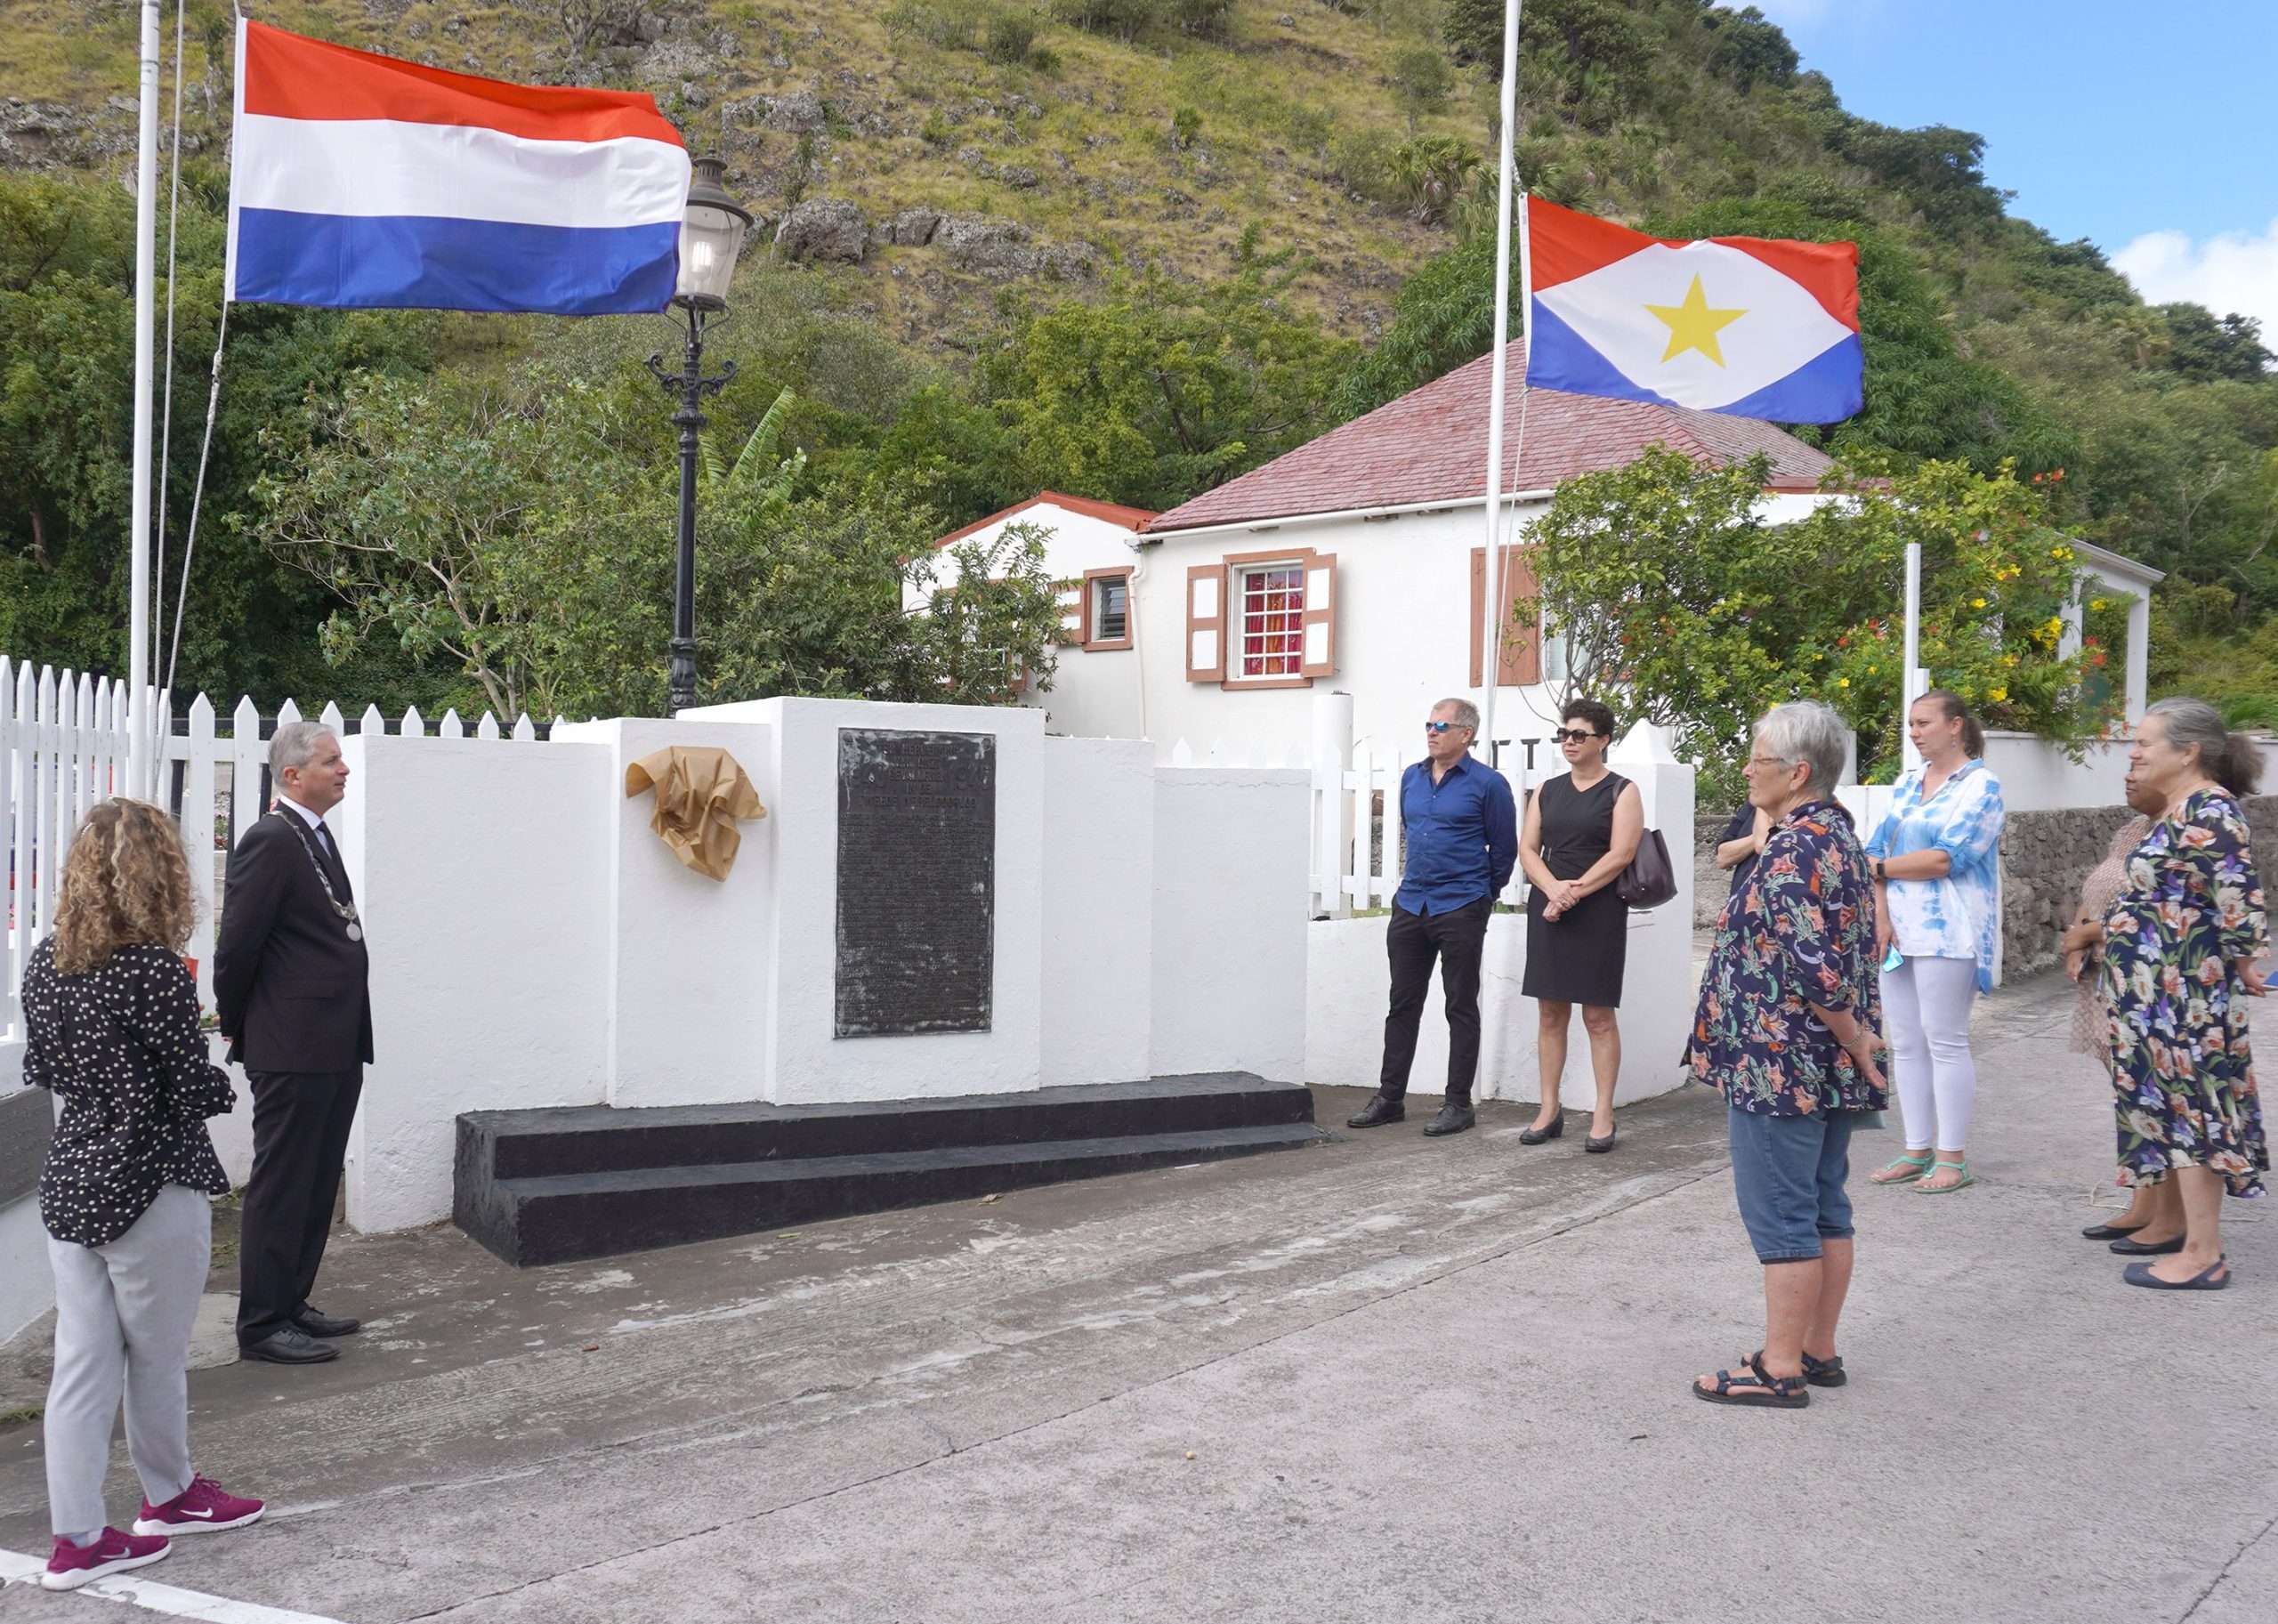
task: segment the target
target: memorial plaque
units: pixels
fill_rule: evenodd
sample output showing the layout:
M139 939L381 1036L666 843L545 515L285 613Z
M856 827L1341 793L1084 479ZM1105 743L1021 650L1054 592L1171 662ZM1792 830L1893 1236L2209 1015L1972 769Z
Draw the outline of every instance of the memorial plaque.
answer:
M990 1030L993 965L996 739L993 735L843 728L839 734L838 842L836 880L836 1033L840 1037Z

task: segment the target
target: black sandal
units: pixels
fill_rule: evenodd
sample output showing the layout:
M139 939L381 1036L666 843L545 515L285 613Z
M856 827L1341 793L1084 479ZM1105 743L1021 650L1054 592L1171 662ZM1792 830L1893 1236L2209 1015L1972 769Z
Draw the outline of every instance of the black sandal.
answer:
M1806 1352L1802 1354L1803 1375L1805 1381L1813 1386L1833 1387L1846 1386L1847 1378L1840 1354L1822 1361ZM1752 1367L1763 1359L1763 1349L1747 1357L1745 1362Z
M1738 1375L1727 1370L1717 1371L1715 1391L1700 1388L1696 1381L1689 1386L1695 1397L1708 1402L1749 1407L1804 1408L1811 1402L1805 1375L1775 1378L1765 1369L1760 1354L1748 1361L1748 1369Z

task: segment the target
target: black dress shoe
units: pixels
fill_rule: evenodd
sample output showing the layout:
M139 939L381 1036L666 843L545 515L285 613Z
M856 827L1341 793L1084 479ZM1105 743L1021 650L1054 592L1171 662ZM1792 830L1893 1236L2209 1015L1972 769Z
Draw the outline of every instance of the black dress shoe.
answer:
M2083 1238L2094 1240L2114 1240L2127 1238L2136 1233L2143 1225L2122 1226L2101 1223L2085 1228L2080 1232Z
M1615 1147L1618 1127L1603 1136L1588 1135L1585 1137L1584 1149L1587 1153L1599 1154L1611 1152Z
M1561 1108L1547 1127L1531 1126L1522 1131L1519 1139L1523 1145L1537 1145L1562 1136L1563 1128L1563 1111Z
M307 1305L292 1314L292 1324L312 1337L323 1338L344 1337L357 1332L360 1328L360 1321L351 1317L329 1315Z
M1403 1121L1405 1113L1403 1101L1378 1095L1373 1096L1360 1112L1347 1119L1346 1127L1355 1128L1367 1128Z
M260 1340L240 1345L240 1355L245 1359L292 1365L311 1364L333 1361L340 1356L338 1348L315 1339L296 1326L287 1325Z
M1475 1125L1475 1111L1469 1103L1451 1101L1444 1103L1433 1120L1422 1130L1426 1136L1441 1136L1463 1132Z
M2109 1249L2115 1254L2130 1256L2148 1256L2177 1254L2183 1250L2185 1236L2178 1235L2166 1241L2145 1243L2127 1239L2116 1240L2110 1243Z

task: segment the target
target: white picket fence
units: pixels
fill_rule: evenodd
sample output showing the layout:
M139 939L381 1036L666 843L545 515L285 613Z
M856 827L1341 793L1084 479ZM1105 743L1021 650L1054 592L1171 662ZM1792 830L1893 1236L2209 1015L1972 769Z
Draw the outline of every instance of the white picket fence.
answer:
M101 800L127 791L130 737L126 684L89 674L16 663L0 655L0 786L7 812L0 835L8 860L7 912L0 934L0 1042L21 1038L20 977L31 950L53 928L57 893L73 836L87 812ZM152 796L175 817L184 835L201 903L188 956L198 961L202 996L209 1002L216 870L238 832L263 813L270 801L263 715L249 698L240 698L223 731L211 701L201 693L190 705L183 730L170 726L155 752L157 780ZM431 726L414 707L393 726L372 706L349 724L337 703L327 702L317 717L339 734L395 732L409 736L469 737L470 730L453 709ZM534 740L537 726L524 715L508 731L487 710L471 731L474 738ZM288 698L276 714L278 723L303 719L302 710ZM170 695L157 695L153 715L172 718Z

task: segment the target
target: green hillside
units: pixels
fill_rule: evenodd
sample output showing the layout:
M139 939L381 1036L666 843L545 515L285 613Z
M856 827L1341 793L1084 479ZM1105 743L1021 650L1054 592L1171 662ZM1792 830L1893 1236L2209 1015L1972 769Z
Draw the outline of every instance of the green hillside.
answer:
M1490 328L1490 155L1501 7L1490 0L1067 0L1054 8L900 0L890 7L570 0L471 8L371 0L262 8L263 20L458 70L648 89L785 240L747 254L722 350L745 369L717 406L723 445L738 446L783 388L803 461L785 476L789 509L921 539L1043 486L1158 506L1205 489L1483 351ZM1531 0L1520 85L1522 174L1546 198L1672 234L1742 232L1861 241L1869 408L1823 439L1870 466L1939 457L2044 474L2080 535L2177 572L2160 604L2154 677L2278 710L2278 383L2253 324L2187 306L2147 309L2090 244L2054 242L1984 182L1983 141L1962 129L1895 130L1854 117L1760 15L1684 0ZM238 311L185 645L185 684L434 700L469 693L464 653L370 583L343 586L279 529L328 446L366 445L381 468L408 434L456 410L484 437L520 413L573 411L618 489L563 487L508 540L572 534L591 564L596 503L631 526L620 548L648 554L649 491L669 482L662 402L634 363L673 340L662 325L246 310ZM118 666L130 213L116 184L131 160L133 9L49 0L0 17L0 650ZM176 423L200 422L216 295L229 76L226 8L190 11ZM617 637L615 675L574 698L633 703L647 690L645 631ZM646 602L647 564L610 583L602 602ZM188 431L178 431L170 502L187 505ZM825 681L791 658L744 681Z

